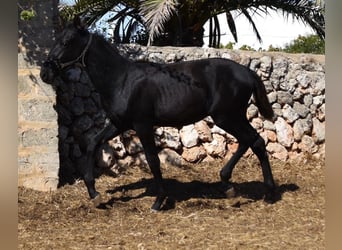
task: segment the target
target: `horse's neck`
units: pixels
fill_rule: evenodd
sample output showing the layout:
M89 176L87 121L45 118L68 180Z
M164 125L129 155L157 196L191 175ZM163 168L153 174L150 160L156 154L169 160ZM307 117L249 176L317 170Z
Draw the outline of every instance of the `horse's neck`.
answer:
M87 64L88 72L94 85L96 89L106 91L110 85L111 88L115 88L115 87L120 85L126 74L127 69L130 63L130 61L122 56L108 43L104 41L99 38L95 39L95 44L89 48L89 56L87 60Z

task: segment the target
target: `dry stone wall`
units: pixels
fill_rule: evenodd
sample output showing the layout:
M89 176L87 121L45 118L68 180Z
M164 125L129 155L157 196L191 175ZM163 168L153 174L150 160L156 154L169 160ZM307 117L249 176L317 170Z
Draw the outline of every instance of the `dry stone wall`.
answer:
M58 133L58 115L54 107L56 103L56 94L52 87L42 82L39 76L39 64L46 56L46 52L51 45L54 36L53 25L58 9L57 7L58 1L54 0L41 1L37 0L19 0L18 3L18 185L45 191L54 190L57 188L59 180L59 170ZM20 20L19 15L22 9L28 9L33 8L38 14L30 21Z
M252 97L246 115L251 123L266 141L267 149L271 157L286 160L309 155L319 158L324 157L325 151L325 73L324 56L304 55L294 55L274 53L260 53L224 50L195 48L153 47L143 47L135 45L126 45L119 48L123 55L133 60L143 60L161 63L168 63L214 57L230 58L256 71L261 77L266 87L268 97L277 116L274 122L264 120L260 115ZM60 150L62 167L77 175L77 170L85 159L84 148L84 142L104 125L106 117L101 107L99 96L90 83L86 73L78 68L67 71L64 77L67 81L60 81L57 93L59 102L60 126ZM171 127L155 128L155 141L161 150L159 154L162 161L177 165L217 159L229 158L236 150L238 144L234 137L228 134L214 124L212 118L208 117L196 123L185 126L179 130ZM146 164L142 146L134 131L128 131L102 146L98 153L97 164L103 167L112 167L116 169L133 164ZM252 155L251 149L244 156Z
M47 191L56 189L58 185L59 179L58 175L59 169L58 136L57 112L53 109L56 102L56 95L52 87L43 83L39 78L39 69L36 67L27 67L27 64L19 57L18 80L18 185L28 187L39 190Z

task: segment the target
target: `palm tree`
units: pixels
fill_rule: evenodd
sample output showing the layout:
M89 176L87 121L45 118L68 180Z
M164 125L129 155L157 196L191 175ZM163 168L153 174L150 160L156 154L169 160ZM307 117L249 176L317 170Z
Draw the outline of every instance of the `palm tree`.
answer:
M214 47L219 47L221 32L218 17L219 14L225 14L228 26L236 42L238 39L238 33L232 13L235 12L246 17L250 23L258 40L262 40L256 25L253 20L253 15L268 15L270 10L277 10L282 12L285 17L292 15L296 19L309 25L317 34L323 40L325 36L324 5L320 1L306 0L190 0L124 0L120 1L116 0L75 0L75 5L70 7L66 6L61 8L61 12L62 16L69 18L76 14L80 14L84 16L89 24L93 24L111 10L114 12L113 16L107 21L115 23L114 36L115 42L128 42L132 41L157 45L186 46L202 46L204 31L203 26L209 20L209 46Z

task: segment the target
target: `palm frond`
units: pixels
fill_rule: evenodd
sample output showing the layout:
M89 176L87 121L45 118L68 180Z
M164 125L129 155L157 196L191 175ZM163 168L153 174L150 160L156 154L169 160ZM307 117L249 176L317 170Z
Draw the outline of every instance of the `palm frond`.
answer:
M247 9L241 9L241 11L250 23L252 26L253 30L256 35L259 42L262 43L262 39L256 26L252 18Z
M230 11L229 11L227 12L226 13L226 18L228 26L234 38L235 42L238 42L237 32L235 22L233 17Z
M241 6L241 9L251 8L253 7L259 10L267 11L267 8L277 11L280 10L286 18L291 15L296 19L304 23L309 25L323 40L325 36L325 22L323 12L324 14L324 7L316 5L315 1L309 0L251 0L249 1L244 1L247 3L246 6Z
M72 20L74 16L78 15L83 17L86 21L89 26L97 21L104 15L108 12L112 10L115 6L119 5L121 1L117 0L75 0L75 4L72 6L60 6L60 13L63 18L68 21Z
M149 33L148 46L152 43L154 38L159 35L160 35L163 30L165 22L169 20L170 18L175 12L178 5L179 4L177 0L146 0L141 2L140 12L146 21L147 26Z

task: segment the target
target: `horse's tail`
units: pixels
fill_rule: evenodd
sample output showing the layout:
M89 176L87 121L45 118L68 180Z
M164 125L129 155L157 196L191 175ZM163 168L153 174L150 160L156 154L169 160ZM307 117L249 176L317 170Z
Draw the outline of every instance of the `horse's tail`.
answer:
M254 95L257 107L258 107L259 111L264 118L269 120L273 120L274 118L274 112L270 103L268 99L265 87L262 81L258 75L253 71L254 79L255 77L254 86Z

